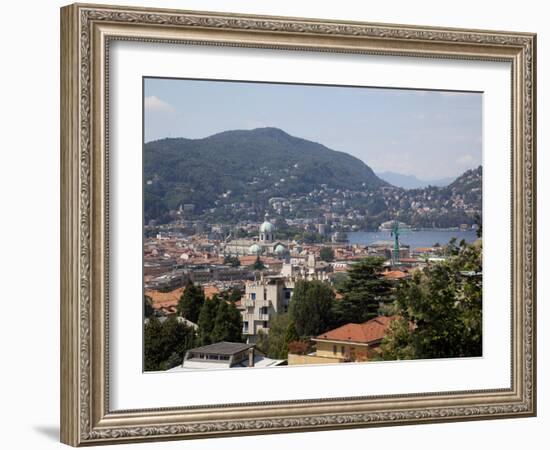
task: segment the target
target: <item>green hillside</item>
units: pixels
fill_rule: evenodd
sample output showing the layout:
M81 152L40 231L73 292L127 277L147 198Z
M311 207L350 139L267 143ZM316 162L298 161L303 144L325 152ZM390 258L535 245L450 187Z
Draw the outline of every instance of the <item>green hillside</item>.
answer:
M164 139L147 143L144 149L145 209L146 220L156 217L166 211L187 203L194 204L197 212L213 207L224 201L224 193L230 200L264 204L269 198L305 194L324 185L330 188L354 190L375 189L389 184L376 176L372 169L358 159L348 154L332 150L320 144L292 136L277 128L261 128L253 130L226 131L203 139Z

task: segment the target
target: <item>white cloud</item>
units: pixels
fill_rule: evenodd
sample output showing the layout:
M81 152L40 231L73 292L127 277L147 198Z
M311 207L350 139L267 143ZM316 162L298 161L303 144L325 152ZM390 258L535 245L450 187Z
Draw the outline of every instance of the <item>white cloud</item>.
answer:
M162 100L155 96L149 96L144 98L144 106L146 111L157 112L167 112L171 113L176 111L174 107L168 103Z

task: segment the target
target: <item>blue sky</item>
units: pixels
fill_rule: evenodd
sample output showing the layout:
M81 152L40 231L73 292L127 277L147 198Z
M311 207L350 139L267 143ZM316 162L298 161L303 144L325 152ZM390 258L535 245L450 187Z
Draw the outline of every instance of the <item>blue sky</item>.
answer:
M482 163L482 94L460 92L274 84L237 82L184 80L146 78L144 82L145 142L168 137L203 138L222 131L237 129L251 129L270 126L280 128L292 135L321 143L332 149L349 153L359 158L378 172L389 171L413 175L426 180L456 176Z

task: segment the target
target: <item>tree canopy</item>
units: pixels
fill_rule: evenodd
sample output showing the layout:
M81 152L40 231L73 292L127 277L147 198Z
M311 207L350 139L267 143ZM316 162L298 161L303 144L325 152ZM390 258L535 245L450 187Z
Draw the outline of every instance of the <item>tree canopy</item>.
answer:
M155 311L152 305L152 300L150 296L144 295L144 317L147 318L153 316Z
M381 305L390 301L392 297L392 284L381 276L383 265L383 259L378 257L368 257L352 265L348 272L348 277L341 284L340 292L343 294L343 298L335 304L335 318L337 325L342 325L348 323L361 323L370 320L378 315L378 311Z
M265 266L261 260L259 254L252 266L252 269L258 271L264 270L265 268Z
M182 363L186 351L195 346L196 342L195 330L191 327L181 322L175 317L171 317L161 322L156 316L151 316L144 326L144 370L149 371L166 370Z
M221 300L218 305L210 338L212 342L228 341L231 342L242 342L242 322L241 315L234 304L234 303Z
M404 283L396 292L395 312L403 319L392 326L381 347L383 359L442 358L482 356L482 260L481 241L472 244L461 242L457 247L453 241L450 246L450 257L444 262L430 265Z
M330 247L326 247L326 246L321 248L320 253L320 259L326 262L332 262L334 259L335 255L334 250Z
M211 336L215 321L219 304L224 301L218 296L214 295L211 299L205 302L200 312L198 322L198 339L200 345L207 345L213 343Z
M331 326L333 319L332 311L335 296L331 287L325 283L318 281L306 281L302 280L297 282L293 291L292 301L290 305L289 313L294 325L295 333L301 338L306 338L315 336L325 331Z
M192 322L197 323L201 309L205 302L205 297L204 292L201 286L195 285L190 281L186 286L177 306L177 310L178 314Z

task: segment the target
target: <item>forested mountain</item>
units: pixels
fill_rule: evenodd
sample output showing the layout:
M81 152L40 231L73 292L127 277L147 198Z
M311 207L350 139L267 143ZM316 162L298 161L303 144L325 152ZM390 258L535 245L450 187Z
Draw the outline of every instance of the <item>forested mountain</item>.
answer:
M266 211L275 216L286 219L310 218L319 223L327 220L338 223L345 229L376 229L381 222L397 217L415 227L449 227L474 223L475 215L481 213L481 167L466 172L447 186L406 189L394 186L378 177L369 166L349 154L332 150L320 144L292 136L277 128L261 128L253 130L226 131L203 139L170 138L146 143L144 148L145 220L164 224L172 219L175 210L182 208L186 219L202 219L208 222L233 224L244 221L253 222L261 221Z
M167 209L175 209L181 204L194 204L197 211L214 207L217 199L230 198L234 201L264 202L273 197L287 197L293 194L305 194L324 185L338 189L358 190L367 188L374 189L389 184L376 176L370 167L358 159L348 154L332 150L320 144L291 136L278 128L260 128L252 130L227 131L202 139L163 139L145 144L144 153L145 205L146 215L150 218Z

